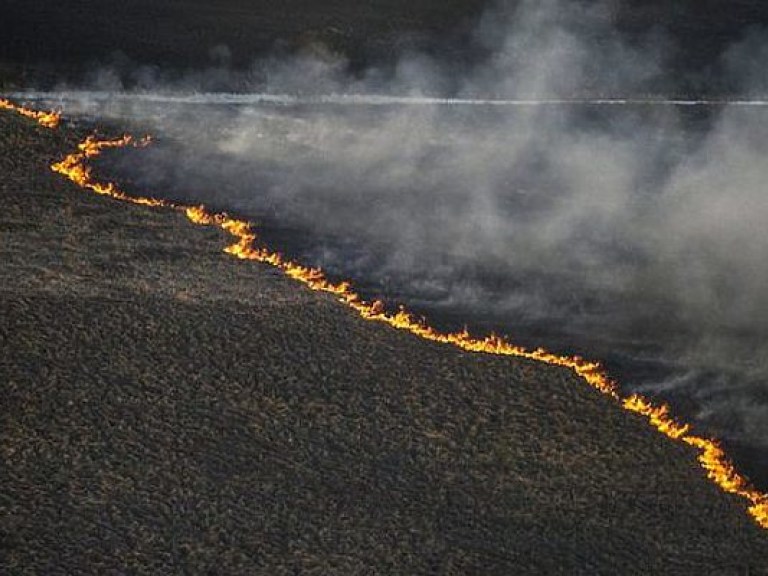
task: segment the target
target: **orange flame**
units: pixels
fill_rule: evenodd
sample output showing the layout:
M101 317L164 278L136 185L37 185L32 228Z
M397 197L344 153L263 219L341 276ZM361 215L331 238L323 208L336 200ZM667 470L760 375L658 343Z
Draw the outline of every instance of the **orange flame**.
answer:
M144 197L130 196L121 191L114 183L100 183L93 178L91 168L86 161L101 154L103 150L111 148L121 148L129 146L144 147L150 142L149 138L137 140L127 134L120 138L109 140L100 140L93 136L88 137L78 145L78 152L67 155L63 160L50 166L53 171L63 175L82 188L90 190L100 195L104 195L120 200L142 205L154 207L174 207L171 203L159 199Z
M491 335L481 339L471 337L467 330L457 333L442 333L413 316L402 307L397 313L387 312L382 301L366 302L352 288L348 282L332 283L321 270L304 266L286 259L280 254L255 245L257 237L249 222L231 217L224 213L212 213L203 206L182 206L164 200L125 194L115 183L101 183L94 178L88 160L97 156L105 149L148 145L149 139L135 140L129 136L111 140L99 140L92 135L80 144L77 151L51 167L54 171L65 176L82 188L123 201L147 206L172 208L183 212L190 221L197 224L217 226L232 235L236 241L225 248L225 252L240 259L266 263L281 269L286 275L303 283L311 289L332 294L357 312L363 319L381 322L431 341L453 345L466 351L519 357L568 368L594 388L614 400L626 410L644 416L653 427L671 439L685 443L699 450L698 460L710 480L726 493L734 494L746 500L749 513L761 528L768 529L768 496L752 487L746 479L737 472L721 447L716 441L689 434L691 426L677 422L671 415L668 405L655 405L639 395L620 396L617 385L607 374L599 363L587 361L580 357L556 355L541 348L530 350L511 344L499 336Z
M38 111L32 110L22 106L17 105L8 100L0 98L0 109L4 109L14 111L24 116L34 120L44 127L49 128L55 128L59 125L61 117L59 113L51 111L50 112Z

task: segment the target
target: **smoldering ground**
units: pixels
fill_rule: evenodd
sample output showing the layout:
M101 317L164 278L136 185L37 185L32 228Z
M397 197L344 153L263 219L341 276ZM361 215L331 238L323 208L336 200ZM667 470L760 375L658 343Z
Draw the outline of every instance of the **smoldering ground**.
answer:
M101 170L153 194L212 206L252 217L261 227L265 238L307 264L323 266L332 276L355 279L367 295L400 301L452 327L466 323L474 332L493 328L526 345L542 345L606 359L624 386L664 397L712 434L757 450L741 467L764 485L768 451L768 229L768 164L768 108L731 105L686 107L651 104L553 104L551 100L611 95L638 99L665 71L675 48L660 29L628 42L612 26L610 2L570 3L553 0L491 9L479 24L475 38L489 53L483 62L458 73L450 64L416 54L405 55L395 68L348 75L344 61L316 48L309 55L257 62L247 79L222 67L170 81L157 72L135 71L131 81L146 97L96 100L86 93L62 102L67 112L129 120L150 128L160 138L153 148L108 157ZM768 46L759 30L751 30L742 42L725 51L715 70L752 97L765 82L759 63ZM254 105L232 105L224 95L198 96L195 104L151 101L150 95L176 96L210 86L212 81L274 96ZM93 88L121 89L123 79L112 70L100 70ZM506 106L471 104L477 98L529 100ZM418 99L424 95L456 97L465 104ZM413 100L366 99L360 95L384 93ZM316 96L346 94L329 102Z

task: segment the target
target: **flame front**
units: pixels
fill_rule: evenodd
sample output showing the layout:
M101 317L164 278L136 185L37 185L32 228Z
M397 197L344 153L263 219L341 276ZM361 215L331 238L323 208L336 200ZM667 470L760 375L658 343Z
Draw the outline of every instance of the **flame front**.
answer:
M50 169L65 176L80 187L90 190L98 194L137 204L154 207L174 207L171 203L156 198L130 196L121 191L114 183L100 183L92 176L92 169L87 162L91 158L98 156L106 149L122 148L130 146L141 147L148 145L149 139L136 140L128 134L120 138L109 140L100 140L93 136L88 137L78 145L78 151L67 156L59 162L52 165Z
M54 128L58 127L61 118L60 113L52 111L47 112L41 111L37 111L21 106L15 104L8 100L0 98L0 109L15 111L23 116L33 119L41 125L47 128Z
M711 480L726 493L734 494L748 501L748 511L760 527L768 530L768 494L761 493L737 472L720 445L716 441L689 434L691 425L678 423L671 415L668 405L656 405L637 394L622 398L616 384L598 363L585 360L581 357L557 355L540 348L533 350L514 345L494 334L480 339L471 337L466 330L456 333L441 333L401 308L395 313L388 312L381 301L366 302L356 293L348 282L332 283L320 269L304 266L286 259L281 254L256 245L257 237L250 223L223 213L210 212L203 206L182 206L161 199L127 195L114 183L102 183L95 179L88 161L108 149L148 145L149 139L135 140L130 136L102 141L91 135L78 146L78 151L51 166L52 170L65 176L82 188L123 201L146 206L170 208L184 212L187 218L195 224L217 226L233 236L235 241L224 249L226 253L241 259L267 263L280 269L287 275L314 290L333 294L367 320L378 321L430 341L453 345L465 351L518 357L568 368L597 390L613 399L624 409L644 416L652 426L669 438L689 445L699 450L698 461ZM0 107L11 109L36 120L42 125L53 128L59 124L59 114L34 112L0 99Z

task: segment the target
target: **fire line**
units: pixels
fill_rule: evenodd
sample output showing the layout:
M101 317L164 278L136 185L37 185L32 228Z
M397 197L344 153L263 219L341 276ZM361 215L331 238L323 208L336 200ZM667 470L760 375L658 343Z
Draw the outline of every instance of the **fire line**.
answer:
M58 127L60 120L60 114L57 112L46 112L33 110L22 106L18 106L6 99L0 98L0 109L2 109L14 111L26 117L34 120L44 127L52 129Z
M580 357L558 355L541 348L530 350L510 343L501 337L492 334L483 338L473 338L466 330L456 333L442 333L412 315L402 307L396 312L389 312L382 301L367 302L356 293L349 282L332 283L321 269L308 267L289 260L263 246L257 246L257 237L250 222L210 211L203 206L187 206L156 198L130 195L122 191L116 183L99 181L94 176L89 161L108 149L147 146L150 138L138 139L126 134L122 138L103 140L91 135L80 143L77 150L51 166L53 171L64 176L81 188L122 201L145 206L166 208L181 212L194 224L219 227L234 237L235 242L224 248L224 252L240 259L270 264L313 290L332 294L367 320L380 322L434 342L449 344L470 352L519 357L569 369L591 386L610 398L625 410L644 416L653 427L670 439L692 446L698 451L698 461L710 480L723 491L746 499L747 511L761 528L768 530L768 494L758 491L735 468L717 441L692 434L690 425L681 423L672 416L667 405L654 403L639 395L622 396L616 383L597 362L588 361ZM60 115L56 112L40 112L16 105L0 98L0 109L13 110L52 130L59 125Z

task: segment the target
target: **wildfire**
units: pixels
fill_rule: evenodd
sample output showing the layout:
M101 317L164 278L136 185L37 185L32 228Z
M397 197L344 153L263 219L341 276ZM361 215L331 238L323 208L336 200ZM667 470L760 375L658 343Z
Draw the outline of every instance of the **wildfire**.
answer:
M169 208L183 212L194 224L217 226L232 235L236 241L225 248L225 252L240 259L267 263L280 269L287 275L314 290L333 294L367 320L378 321L428 340L455 346L466 351L524 358L570 369L590 385L615 401L624 409L644 416L653 427L671 439L690 445L699 451L698 461L711 480L724 491L747 500L749 513L761 527L768 530L768 495L757 491L737 472L721 447L716 441L689 434L691 427L674 420L667 405L655 405L637 394L622 398L615 382L610 378L600 364L575 356L556 355L541 348L533 350L514 345L495 335L475 339L466 330L456 333L439 332L401 307L396 313L388 312L382 301L367 302L356 293L348 282L335 283L329 280L320 269L308 267L286 259L281 254L256 245L257 237L250 223L223 213L212 213L203 206L182 206L164 200L125 194L115 183L103 183L96 180L88 161L108 149L148 145L149 139L136 140L130 136L102 141L91 135L78 145L78 150L52 166L52 170L65 176L82 188L123 201L148 206ZM11 109L37 120L41 125L53 128L58 125L59 114L34 112L0 100L0 107Z
M149 139L136 140L128 134L120 138L108 140L100 140L93 136L88 137L78 145L78 152L67 155L63 160L52 165L50 169L65 176L80 187L90 190L96 193L131 203L154 207L172 207L171 203L158 199L146 197L130 196L121 191L114 183L100 183L92 176L92 168L87 164L88 160L101 154L103 150L113 148L122 148L130 146L142 147L148 145Z
M59 113L51 111L49 112L38 111L32 110L22 106L17 105L8 100L0 98L0 109L4 109L14 111L26 117L33 119L41 125L47 128L55 128L59 125L61 117Z

